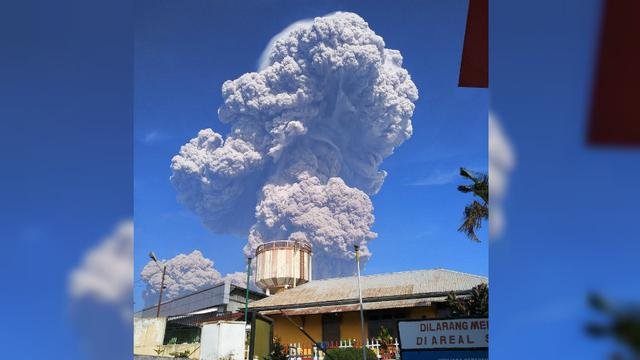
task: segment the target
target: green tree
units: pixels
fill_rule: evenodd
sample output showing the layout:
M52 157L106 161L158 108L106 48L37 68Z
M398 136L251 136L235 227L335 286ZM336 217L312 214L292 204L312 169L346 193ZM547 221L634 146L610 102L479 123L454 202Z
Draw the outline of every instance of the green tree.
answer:
M480 199L480 202L474 199L471 203L464 208L463 222L457 230L466 234L468 238L474 241L480 242L475 232L481 227L482 221L488 219L489 212L488 207L489 193L488 176L481 173L477 174L464 168L460 168L460 175L466 179L471 180L471 184L465 185L458 185L457 190L464 193L471 193Z
M488 286L485 282L472 288L471 295L458 298L454 292L450 292L447 297L447 304L451 312L450 317L487 317L489 309L489 294Z

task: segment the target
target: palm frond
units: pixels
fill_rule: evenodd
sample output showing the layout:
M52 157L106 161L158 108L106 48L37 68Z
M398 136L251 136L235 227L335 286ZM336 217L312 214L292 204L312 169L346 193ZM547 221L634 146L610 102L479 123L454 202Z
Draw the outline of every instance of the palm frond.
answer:
M480 242L476 234L476 231L481 228L482 219L483 220L488 218L488 209L486 204L481 204L477 201L475 199L472 203L465 207L464 211L463 222L457 230L464 233L473 241Z
M474 173L462 167L460 169L460 175L465 178L472 180L474 182L478 181Z

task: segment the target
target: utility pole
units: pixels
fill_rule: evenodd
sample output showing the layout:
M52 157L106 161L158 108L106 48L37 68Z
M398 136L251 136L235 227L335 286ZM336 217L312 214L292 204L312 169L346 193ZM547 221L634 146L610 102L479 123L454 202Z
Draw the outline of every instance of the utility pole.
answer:
M166 265L164 265L163 268L162 275L161 284L158 302L157 307L156 317L159 317L160 313L160 309L162 298L163 293L165 276L166 272Z
M161 266L162 272L161 285L160 290L157 308L156 317L159 317L160 313L160 309L162 298L163 291L164 287L164 283L166 271L166 264L163 264L162 268ZM154 252L150 252L149 254L149 258L155 262L158 267L160 267L160 265Z
M354 245L355 252L356 256L357 274L357 280L359 297L360 313L361 324L362 344L361 343L362 350L363 360L366 360L366 343L364 325L364 313L362 296L362 292L360 280L360 273L359 250L359 245Z
M245 301L245 305L244 318L245 326L247 325L248 317L248 312L249 292L249 288L251 272L251 262L252 258L248 256L247 267L247 275L246 288Z

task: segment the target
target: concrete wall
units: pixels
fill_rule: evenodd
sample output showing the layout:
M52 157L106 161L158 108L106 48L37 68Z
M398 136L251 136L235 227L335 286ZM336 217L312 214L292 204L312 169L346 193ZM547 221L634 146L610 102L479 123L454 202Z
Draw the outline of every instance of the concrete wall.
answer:
M158 355L157 350L161 351L161 355L165 357L171 357L170 354L174 352L182 352L186 350L193 352L190 359L198 359L200 354L199 347L200 343L188 344L179 344L163 345L166 326L166 318L162 317L158 318L146 318L134 317L134 349L133 351L135 355Z
M162 345L164 337L166 325L166 318L162 317L156 318L146 318L134 317L134 354L143 354L154 355L153 349L158 345Z
M163 345L160 347L163 352L160 354L163 356L173 358L171 353L177 353L187 351L191 353L188 359L200 359L200 343L195 343L193 344L181 344ZM156 351L152 349L152 354L155 355Z
M174 356L170 355L171 353L178 352L182 352L187 350L193 353L189 357L189 359L200 359L200 353L199 344L175 344L173 345L165 345L161 346L164 351L160 355L156 355L156 351L152 351L153 354L138 354L134 355L134 360L161 360L174 359Z

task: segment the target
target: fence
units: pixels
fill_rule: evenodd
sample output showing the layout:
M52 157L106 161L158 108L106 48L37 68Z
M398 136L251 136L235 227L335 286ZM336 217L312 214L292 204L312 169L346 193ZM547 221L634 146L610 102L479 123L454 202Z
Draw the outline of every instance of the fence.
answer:
M374 351L378 359L386 360L393 359L400 359L400 347L397 339L393 339L393 343L387 344L386 350L378 339L373 338L371 339L367 339L365 346ZM315 346L311 348L303 347L301 343L290 343L288 346L288 358L291 360L324 360L324 353ZM327 349L360 347L357 340L348 339L344 340L326 342L323 344Z

